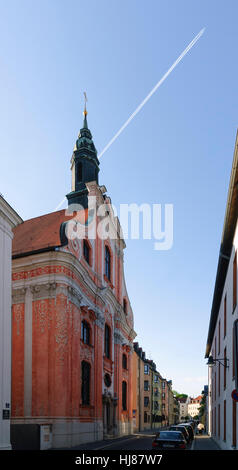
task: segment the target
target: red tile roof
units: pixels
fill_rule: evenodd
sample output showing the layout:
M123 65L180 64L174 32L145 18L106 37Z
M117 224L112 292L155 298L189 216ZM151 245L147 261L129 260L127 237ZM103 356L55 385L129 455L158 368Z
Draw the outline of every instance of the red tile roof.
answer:
M63 222L69 220L71 217L65 215L65 209L59 211L50 213L45 215L30 219L17 226L13 231L14 235L13 242L13 249L12 253L13 257L41 250L49 249L55 247L61 246L60 231L60 227Z
M191 400L191 404L197 403L201 403L200 402L202 398L202 395L199 396L195 398L192 398Z

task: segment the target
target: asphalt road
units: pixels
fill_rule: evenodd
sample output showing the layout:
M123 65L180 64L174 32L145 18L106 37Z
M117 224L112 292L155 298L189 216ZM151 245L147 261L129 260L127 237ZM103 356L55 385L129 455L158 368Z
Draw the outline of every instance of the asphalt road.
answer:
M103 444L99 447L95 442L95 446L94 449L97 450L147 450L151 450L152 448L152 440L154 436L154 434L149 435L148 434L144 435L137 435L132 437L124 438L119 441L115 440L109 444Z
M94 450L152 450L152 441L155 434L147 434L149 433L126 437L122 438L119 440L115 440L112 442L108 443L105 441L97 445L97 443L94 443ZM218 445L207 435L197 435L192 443L188 446L188 450L219 450Z
M104 451L117 450L129 450L133 451L134 450L139 451L152 450L152 441L155 435L154 433L148 433L148 432L144 434L142 433L134 435L121 437L121 438L110 440L112 441L103 441L97 442L81 445L75 448L75 450L95 450L93 451L100 450ZM190 444L188 449L192 448L192 444Z
M104 451L115 450L120 450L124 451L129 450L134 451L132 450L141 451L152 450L152 440L156 433L148 432L125 436L119 438L108 440L92 442L86 444L82 444L68 450L80 450L84 451L89 450L100 450ZM194 441L188 446L188 450L219 450L219 448L215 442L208 435L204 434L205 435L196 435Z

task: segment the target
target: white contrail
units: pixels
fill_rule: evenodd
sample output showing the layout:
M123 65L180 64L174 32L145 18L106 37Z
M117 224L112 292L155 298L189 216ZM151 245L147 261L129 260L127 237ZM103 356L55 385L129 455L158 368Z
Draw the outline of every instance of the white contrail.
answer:
M131 115L119 130L104 148L97 158L100 158L106 152L121 133L128 125L131 121L137 114L151 97L166 79L177 65L195 44L199 39L205 31L204 27L194 38L184 50L181 54L154 87L141 103ZM55 209L56 212L62 205L65 201L66 199L65 197Z
M165 80L182 59L194 45L202 35L204 33L205 29L204 27L198 34L190 43L182 53L176 60L169 69L158 82L155 86L141 103L131 115L128 119L123 125L120 129L105 147L102 151L98 157L99 158L104 154L121 133L127 126L136 115L142 108L155 92Z
M54 210L55 211L59 210L60 208L66 200L66 197L64 197L64 198L58 205Z

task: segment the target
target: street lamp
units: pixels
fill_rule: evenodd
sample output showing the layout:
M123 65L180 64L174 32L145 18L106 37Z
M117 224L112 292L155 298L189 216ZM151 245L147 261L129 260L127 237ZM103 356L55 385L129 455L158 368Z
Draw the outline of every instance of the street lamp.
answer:
M226 358L216 359L218 358L213 358L212 354L211 356L209 356L207 364L209 367L213 367L217 361L219 363L225 368L229 368L228 362L230 361ZM223 361L224 361L224 363L220 362Z

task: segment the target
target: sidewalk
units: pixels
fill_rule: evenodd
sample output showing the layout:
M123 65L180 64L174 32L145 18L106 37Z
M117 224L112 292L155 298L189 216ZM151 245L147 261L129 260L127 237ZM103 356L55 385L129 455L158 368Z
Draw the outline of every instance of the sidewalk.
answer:
M192 450L220 450L219 446L217 445L213 439L206 434L204 435L199 435L195 436L194 442L192 448Z

